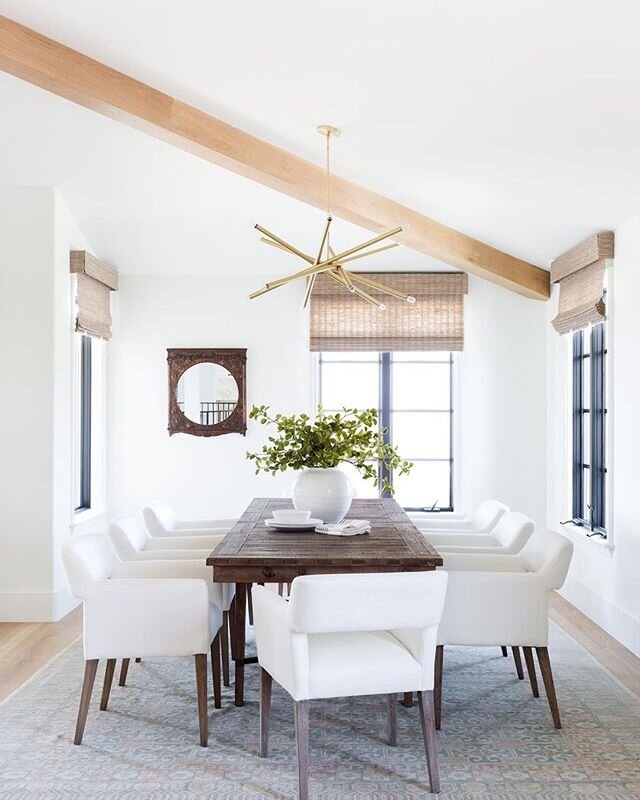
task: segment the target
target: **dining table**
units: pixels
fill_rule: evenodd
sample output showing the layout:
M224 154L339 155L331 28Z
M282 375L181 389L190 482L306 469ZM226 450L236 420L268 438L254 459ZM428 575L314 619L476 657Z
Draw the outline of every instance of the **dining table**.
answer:
M244 669L246 664L256 663L256 657L245 657L247 594L252 584L278 583L291 584L296 577L305 575L418 571L432 571L443 564L442 558L424 535L416 527L407 514L393 498L354 499L346 518L370 520L371 532L352 536L339 536L311 531L277 531L267 527L264 522L272 516L274 510L294 508L290 499L261 497L253 499L237 522L208 557L206 563L213 568L213 581L236 584L230 619L231 631L231 651L235 669L235 706L244 705Z

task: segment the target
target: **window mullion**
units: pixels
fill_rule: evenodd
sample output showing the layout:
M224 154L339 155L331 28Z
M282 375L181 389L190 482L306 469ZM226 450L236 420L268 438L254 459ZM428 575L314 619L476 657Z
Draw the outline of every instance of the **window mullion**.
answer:
M603 325L597 325L592 328L591 350L592 356L591 381L591 397L590 404L592 411L590 415L592 450L591 462L592 466L590 477L591 481L591 498L594 527L605 528L604 497L604 365L603 361L604 339Z
M572 514L574 520L579 520L584 517L583 473L583 349L582 330L573 335L573 456L572 477L573 491Z
M391 403L391 383L392 379L391 372L391 352L381 352L379 362L379 395L380 417L380 427L383 432L383 439L385 443L392 443ZM378 466L379 479L381 487L385 478L391 485L393 481L393 476L391 470L381 461ZM381 490L379 495L389 497L389 493L383 493Z

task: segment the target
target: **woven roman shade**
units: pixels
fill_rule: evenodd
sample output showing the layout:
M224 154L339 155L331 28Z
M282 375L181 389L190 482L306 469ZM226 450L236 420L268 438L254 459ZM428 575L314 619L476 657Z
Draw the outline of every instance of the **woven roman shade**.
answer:
M551 266L551 281L559 284L559 298L558 313L552 321L552 325L558 333L562 334L583 329L592 324L598 324L606 319L606 311L604 299L604 285L606 261L614 257L614 233L602 233L585 241L554 261Z
M107 340L111 338L110 292L118 289L118 274L116 270L100 261L85 251L72 251L70 255L70 272L77 274L77 290L76 299L77 307L76 330L81 332Z
M436 273L361 273L364 277L416 297L414 305L387 295L367 286L366 291L386 305L385 310L381 310L355 296L326 276L320 275L315 282L310 301L310 351L456 351L464 349L464 296L468 290L468 277L466 273Z

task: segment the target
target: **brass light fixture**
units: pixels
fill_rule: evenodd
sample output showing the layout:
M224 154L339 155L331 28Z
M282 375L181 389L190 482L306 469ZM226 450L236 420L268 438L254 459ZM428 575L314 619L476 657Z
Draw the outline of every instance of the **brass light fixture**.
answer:
M258 224L254 227L262 234L261 241L298 257L307 263L308 267L290 275L266 283L264 287L248 295L253 299L294 280L307 278L307 286L303 305L307 306L317 274L324 273L351 293L361 298L381 310L386 306L362 288L362 285L410 303L415 303L415 297L385 286L359 274L351 272L343 267L346 263L394 248L399 243L392 243L373 249L367 249L402 232L402 225L379 235L361 244L336 254L330 246L330 228L332 221L330 187L330 139L341 135L340 129L327 125L319 125L317 131L326 138L326 171L327 217L321 241L315 258L304 253Z

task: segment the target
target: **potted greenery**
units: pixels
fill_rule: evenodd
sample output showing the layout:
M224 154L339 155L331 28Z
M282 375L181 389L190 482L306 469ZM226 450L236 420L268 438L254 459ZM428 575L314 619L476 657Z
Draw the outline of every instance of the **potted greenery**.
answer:
M247 458L255 463L256 474L262 471L274 474L290 469L301 472L294 485L293 500L295 508L312 511L312 516L329 523L340 521L350 508L353 492L348 476L336 467L342 463L351 463L362 476L378 485L377 464L382 463L390 470L396 470L401 475L408 473L413 465L399 456L397 449L386 443L378 425L378 412L374 409L360 410L345 408L340 412L324 413L320 405L315 420L306 414L286 416L278 413L271 417L269 406L253 406L248 417L265 425L274 425L278 434L271 437L258 453L247 452ZM386 478L382 482L383 491L392 494L393 490Z

